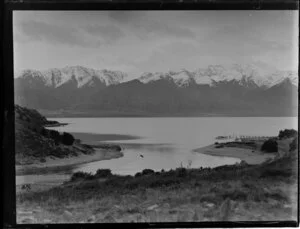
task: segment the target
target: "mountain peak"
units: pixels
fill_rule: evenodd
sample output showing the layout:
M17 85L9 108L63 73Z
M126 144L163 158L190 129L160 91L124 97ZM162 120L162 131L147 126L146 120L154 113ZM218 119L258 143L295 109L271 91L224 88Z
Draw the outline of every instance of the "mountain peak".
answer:
M185 69L181 69L181 70L177 72L173 71L169 71L165 73L159 72L151 73L147 72L142 74L142 75L138 80L143 83L147 83L155 81L164 79L165 80L170 80L174 82L177 86L181 87L185 87L190 85L194 81L192 73L191 73Z
M280 71L262 62L255 62L247 64L238 64L224 65L209 65L205 68L200 68L192 72L187 70L183 68L178 71L169 71L165 73L160 72L152 73L147 72L142 74L142 75L138 80L143 83L147 83L163 79L171 80L180 87L186 87L194 83L200 85L206 85L215 86L219 82L229 82L233 81L237 83L242 86L249 88L255 88L260 87L265 88L269 88L279 83L284 79L289 78L294 85L298 85L298 77L296 73L289 71Z
M61 68L53 68L43 71L29 70L25 70L21 72L17 78L35 78L41 80L45 83L45 86L57 88L66 83L70 81L75 80L78 88L85 86L93 85L95 84L94 80L97 79L106 86L122 83L127 77L127 74L120 71L105 70L97 70L77 65L75 66L68 66Z

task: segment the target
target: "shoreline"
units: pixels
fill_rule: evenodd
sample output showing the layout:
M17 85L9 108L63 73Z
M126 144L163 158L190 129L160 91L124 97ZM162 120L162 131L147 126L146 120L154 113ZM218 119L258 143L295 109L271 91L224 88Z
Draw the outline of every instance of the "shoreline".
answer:
M43 126L47 128L48 127L56 127L65 126L69 124L70 123L57 123L53 124L46 124Z
M74 132L70 132L76 139L80 139L81 143L88 144L98 144L102 142L108 141L125 140L130 140L139 139L142 137L137 136L121 134L104 134L90 133Z
M220 156L236 158L246 162L246 163L251 165L260 164L264 162L270 158L270 159L274 159L277 155L277 153L265 153L261 151L257 150L255 150L239 147L233 147L215 148L215 144L212 144L207 146L199 148L192 150L195 152L213 156Z
M16 187L17 192L23 191L21 189L22 184L31 184L31 188L34 190L44 190L61 184L70 178L67 178L72 175L74 169L78 167L83 164L100 161L120 158L124 156L123 152L118 149L119 145L109 144L105 144L107 148L101 148L101 144L97 146L90 145L90 143L99 143L102 139L102 141L112 137L118 137L114 135L101 135L93 134L75 133L80 136L73 136L78 140L86 145L88 145L93 148L93 152L89 154L80 153L79 155L62 158L58 158L46 157L46 162L40 162L24 165L15 165ZM68 123L53 123L51 127L62 126L68 125ZM135 138L132 136L117 136L123 138ZM41 181L40 176L43 176L43 181ZM45 127L50 127L49 125L45 125Z
M123 156L123 153L119 151L113 151L107 150L95 149L95 153L87 155L82 154L75 157L71 157L59 159L55 159L47 158L46 162L38 164L22 165L15 165L16 171L16 176L36 175L59 174L71 174L73 169L74 169L80 165L83 164L97 161L114 159L115 158L119 158Z

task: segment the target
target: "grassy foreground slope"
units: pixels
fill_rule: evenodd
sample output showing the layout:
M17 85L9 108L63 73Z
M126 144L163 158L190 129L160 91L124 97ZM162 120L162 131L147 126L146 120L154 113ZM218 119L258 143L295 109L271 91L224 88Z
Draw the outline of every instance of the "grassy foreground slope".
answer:
M147 170L134 176L120 176L100 172L96 175L78 174L69 181L58 187L45 191L22 193L17 194L17 223L77 223L130 222L157 222L212 221L232 221L297 220L297 197L298 151L297 144L293 144L290 152L275 160L258 165L249 165L245 164L221 166L213 169L207 168L191 169L179 168L175 170L156 172Z

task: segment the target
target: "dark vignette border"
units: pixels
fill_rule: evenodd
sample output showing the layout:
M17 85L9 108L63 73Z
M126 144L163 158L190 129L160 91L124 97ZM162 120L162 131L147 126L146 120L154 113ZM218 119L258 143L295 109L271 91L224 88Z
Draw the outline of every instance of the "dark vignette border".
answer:
M148 0L133 0L129 1L125 0L56 0L6 0L2 16L3 41L2 46L2 59L1 63L2 69L2 82L0 83L1 103L1 118L3 129L1 133L1 140L3 140L1 157L2 161L2 175L4 187L2 195L3 217L3 228L86 228L96 228L100 225L106 227L114 227L118 226L122 227L143 228L175 228L185 228L189 227L206 228L218 228L222 227L231 228L237 227L241 228L248 227L299 227L299 198L298 201L298 216L297 221L260 221L254 222L250 221L230 222L188 222L166 223L138 223L102 224L16 224L15 165L15 142L14 109L13 44L13 11L18 10L299 10L299 0ZM298 183L298 192L299 190L299 181Z

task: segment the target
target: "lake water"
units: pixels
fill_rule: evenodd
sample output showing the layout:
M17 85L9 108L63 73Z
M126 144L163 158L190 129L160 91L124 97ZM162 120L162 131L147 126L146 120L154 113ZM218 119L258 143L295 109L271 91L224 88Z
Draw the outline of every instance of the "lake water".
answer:
M184 118L179 118L48 118L64 123L69 123L69 125L59 127L51 128L60 131L82 133L91 133L105 135L129 135L138 137L136 139L124 140L122 137L111 140L106 139L105 141L100 137L96 141L103 142L109 142L121 145L124 157L116 159L95 162L84 164L74 170L74 171L96 172L97 169L104 168L110 168L114 174L132 175L146 168L152 169L158 171L162 169L168 170L177 168L181 166L194 168L205 167L214 167L226 164L233 164L241 160L235 158L211 156L193 152L194 149L206 146L215 142L215 137L222 135L242 135L265 136L277 136L280 129L291 128L297 129L297 118L295 117L234 117L206 117Z

